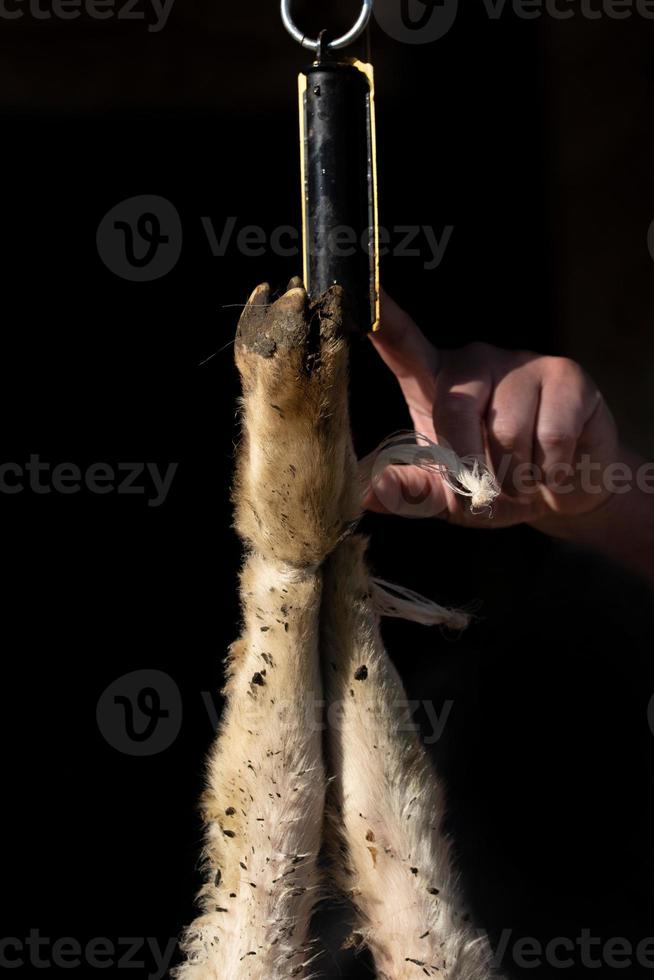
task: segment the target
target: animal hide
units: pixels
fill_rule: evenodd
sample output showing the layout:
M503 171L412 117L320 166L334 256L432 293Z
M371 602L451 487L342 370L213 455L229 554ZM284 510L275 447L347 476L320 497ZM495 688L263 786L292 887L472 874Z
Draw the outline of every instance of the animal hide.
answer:
M402 685L382 645L374 585L365 564L365 541L352 533L361 512L361 487L351 441L347 402L347 327L342 294L336 286L311 306L299 280L292 281L286 294L271 305L268 286L255 290L241 318L236 339L236 359L243 386L241 441L234 492L236 526L247 551L240 583L243 633L230 652L226 710L209 762L203 812L206 827L205 882L199 897L201 913L183 937L186 960L177 970L178 980L276 980L317 976L317 951L310 937L310 919L315 902L337 886L350 897L356 911L359 940L371 949L381 979L414 980L424 975L454 980L486 980L491 976L489 943L477 937L462 906L443 825L443 789L408 721ZM330 880L322 880L317 857L326 838L338 848L339 859L331 862Z

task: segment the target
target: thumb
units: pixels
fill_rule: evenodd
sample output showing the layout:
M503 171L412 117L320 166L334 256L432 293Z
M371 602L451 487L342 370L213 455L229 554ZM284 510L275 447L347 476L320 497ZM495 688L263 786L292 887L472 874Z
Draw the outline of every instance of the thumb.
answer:
M444 483L438 474L426 471L417 466L397 466L391 465L375 476L364 500L364 506L367 510L378 513L393 514L410 518L420 518L435 517L447 509L447 497Z

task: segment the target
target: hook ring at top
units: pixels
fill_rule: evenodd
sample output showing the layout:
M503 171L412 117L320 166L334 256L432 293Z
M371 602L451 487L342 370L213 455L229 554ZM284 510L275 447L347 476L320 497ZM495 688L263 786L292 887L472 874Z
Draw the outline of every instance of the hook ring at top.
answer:
M355 41L365 30L369 22L372 13L374 0L362 0L362 8L359 16L355 24L347 33L328 43L328 50L338 50L344 48ZM291 14L291 0L281 0L281 14L284 25L291 36L306 49L318 52L320 47L320 40L309 38L296 27Z

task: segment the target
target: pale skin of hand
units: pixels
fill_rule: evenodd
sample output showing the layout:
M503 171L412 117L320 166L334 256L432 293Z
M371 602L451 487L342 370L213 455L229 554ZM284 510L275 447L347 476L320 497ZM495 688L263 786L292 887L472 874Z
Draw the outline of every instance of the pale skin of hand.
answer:
M621 447L615 422L597 386L580 366L567 358L545 356L526 351L512 352L476 342L458 350L436 350L412 319L389 297L383 293L381 331L370 335L374 347L398 380L416 431L433 441L450 446L460 456L481 459L500 478L502 490L490 513L472 515L468 500L454 493L438 474L410 466L393 466L378 474L365 505L372 511L398 513L404 516L437 516L459 525L502 528L524 522L554 536L580 541L624 562L654 580L654 495L636 490L615 496L604 476L611 464L622 463L633 468L644 462ZM630 540L637 533L641 543Z

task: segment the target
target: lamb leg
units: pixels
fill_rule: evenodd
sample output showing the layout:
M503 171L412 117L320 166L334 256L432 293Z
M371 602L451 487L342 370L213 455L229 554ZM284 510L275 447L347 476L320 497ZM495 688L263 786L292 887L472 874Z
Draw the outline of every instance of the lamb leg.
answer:
M268 287L257 288L242 316L236 342L236 358L243 385L243 430L234 495L237 528L248 551L240 585L244 621L242 635L231 650L226 706L219 735L210 757L203 813L207 831L205 853L206 882L200 894L201 915L188 929L183 945L188 959L177 971L178 980L274 980L312 975L309 920L321 887L316 860L322 841L325 786L321 716L322 688L318 650L323 561L356 516L359 504L344 476L351 468L346 406L347 345L343 337L341 294L335 289L310 308L304 290L294 281L284 297L270 305Z

